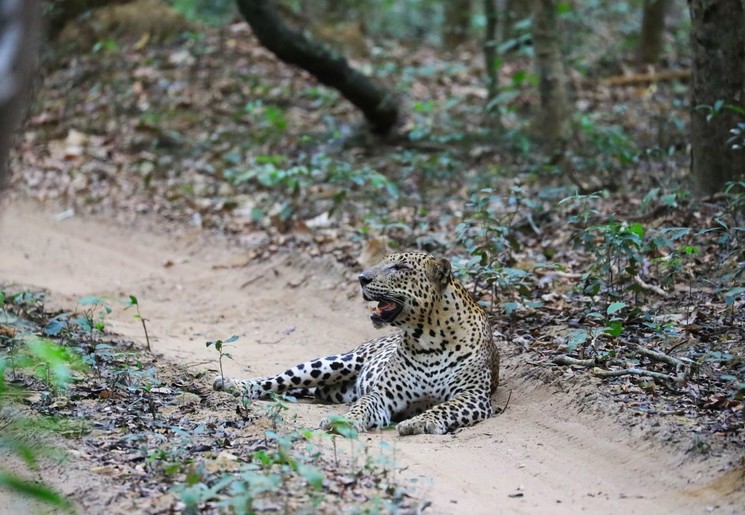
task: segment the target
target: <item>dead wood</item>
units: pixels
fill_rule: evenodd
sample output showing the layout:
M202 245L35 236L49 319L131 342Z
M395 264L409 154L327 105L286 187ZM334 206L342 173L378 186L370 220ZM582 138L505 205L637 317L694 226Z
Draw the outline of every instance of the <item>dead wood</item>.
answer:
M667 374L656 372L634 367L630 367L626 369L616 370L605 370L598 368L593 368L592 373L597 377L605 378L618 377L629 375L644 376L671 382L676 382L678 378Z
M397 99L392 92L375 81L352 67L342 55L319 42L311 40L307 35L286 25L277 12L271 0L236 0L239 9L260 42L281 60L305 70L322 83L336 89L348 100L362 111L375 133L388 134L399 120L399 109Z
M601 85L612 86L626 86L665 81L688 79L691 73L690 69L681 69L679 70L663 70L646 73L627 75L614 76L601 80Z

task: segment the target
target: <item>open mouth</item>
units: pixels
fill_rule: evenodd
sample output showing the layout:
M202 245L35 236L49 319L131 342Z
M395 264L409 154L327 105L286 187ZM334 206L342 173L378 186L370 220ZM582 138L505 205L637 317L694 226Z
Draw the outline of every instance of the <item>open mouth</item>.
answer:
M392 323L402 310L403 306L395 301L388 299L378 300L378 304L372 309L371 318L374 323Z

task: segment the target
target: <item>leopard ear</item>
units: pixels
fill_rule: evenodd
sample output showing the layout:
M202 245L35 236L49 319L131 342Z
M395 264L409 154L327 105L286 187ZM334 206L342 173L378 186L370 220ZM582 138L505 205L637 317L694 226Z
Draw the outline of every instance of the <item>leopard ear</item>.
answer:
M439 286L443 290L448 286L451 281L451 264L448 259L444 258L439 258L435 266L435 271L436 281Z

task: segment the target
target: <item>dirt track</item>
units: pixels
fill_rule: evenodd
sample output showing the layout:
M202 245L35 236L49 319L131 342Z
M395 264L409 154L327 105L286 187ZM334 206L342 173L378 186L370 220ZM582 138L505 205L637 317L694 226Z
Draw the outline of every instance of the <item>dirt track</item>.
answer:
M149 324L154 350L166 359L210 369L217 367L211 351L206 350L204 341L240 334L239 346L230 350L236 360L225 363L227 376L263 375L308 358L344 351L377 334L367 320L367 310L354 285L354 274L332 261L284 254L267 263L246 265L246 249L230 248L225 241L196 234L166 235L141 225L126 227L115 221L75 217L55 222L53 212L40 210L36 205L18 203L4 208L0 220L0 280L48 289L56 303L69 309L83 295L107 295L116 300L134 293ZM372 444L385 440L394 446L403 478L416 480L419 495L432 500L432 513L706 513L741 513L745 502L742 478L720 472L722 466L735 457L720 457L698 462L654 439L640 439L599 411L580 404L575 393L562 393L525 373L525 365L505 348L502 383L495 404L504 406L510 389L512 393L507 412L454 435L402 437L390 431L368 435ZM137 341L145 341L140 326L129 311L114 309L111 329ZM310 427L334 407L300 403L292 408Z

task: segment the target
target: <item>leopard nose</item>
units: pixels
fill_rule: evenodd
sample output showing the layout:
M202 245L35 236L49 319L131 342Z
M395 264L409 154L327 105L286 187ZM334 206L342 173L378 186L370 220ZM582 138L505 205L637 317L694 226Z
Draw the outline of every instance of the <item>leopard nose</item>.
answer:
M372 282L372 279L364 275L364 273L358 276L359 281L361 285L361 286L365 286L371 282Z

